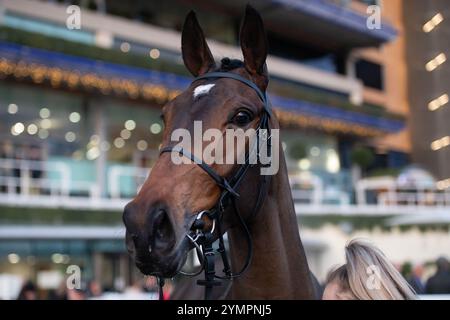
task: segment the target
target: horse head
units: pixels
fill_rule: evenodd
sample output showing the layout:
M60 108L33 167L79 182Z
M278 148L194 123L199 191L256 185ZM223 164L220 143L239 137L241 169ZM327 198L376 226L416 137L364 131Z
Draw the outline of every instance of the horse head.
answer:
M218 202L221 195L221 187L204 171L194 163L175 164L172 158L173 153L162 153L153 167L151 173L135 198L124 209L123 218L126 228L126 244L138 267L144 274L162 277L171 277L178 273L186 261L187 253L194 247L186 236L190 231L199 211L211 208ZM188 88L162 108L164 127L162 146L173 146L172 136L177 129L185 129L194 137L195 121L201 121L203 130L218 129L222 134L228 129L256 129L264 111L264 104L257 92L246 84L229 78L206 79L195 80ZM256 10L248 6L240 31L240 43L244 60L223 59L217 66L194 12L190 12L187 16L182 31L182 56L186 67L195 78L212 72L224 72L236 74L254 83L264 93L268 84L268 76L266 64L267 42L262 19ZM211 163L210 168L221 177L230 177L240 168L239 163ZM240 195L252 199L256 199L256 178L254 183L247 183L239 188ZM236 216L224 214L221 232L225 232L236 223ZM212 221L204 216L204 231L213 229ZM249 209L242 211L245 219L251 210L250 204L242 203L243 207ZM249 175L244 178L250 181L256 175ZM225 154L231 151L224 149Z

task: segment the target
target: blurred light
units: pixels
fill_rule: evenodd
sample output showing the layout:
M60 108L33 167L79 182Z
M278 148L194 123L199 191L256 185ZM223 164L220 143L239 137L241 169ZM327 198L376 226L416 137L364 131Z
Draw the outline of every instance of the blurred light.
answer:
M40 129L38 133L39 138L44 139L46 139L49 135L49 134L48 130L44 129Z
M72 112L71 114L70 112L69 118L70 122L74 123L78 123L80 121L81 117L79 113L77 112Z
M68 142L74 142L76 139L76 134L74 132L70 131L65 134L65 140Z
M135 129L136 128L136 124L135 121L131 120L127 120L125 123L125 125L124 125L126 129L131 131Z
M445 179L437 182L436 185L439 190L444 190L450 188L450 178L446 179Z
M310 149L310 154L315 157L319 156L320 154L320 148L319 148L315 146Z
M423 30L425 33L429 33L430 32L444 20L444 19L441 13L438 13L434 16L428 21L423 25Z
M37 133L38 131L38 126L34 124L30 124L29 126L28 124L27 131L30 135L33 135Z
M122 44L121 42L120 49L121 51L125 53L129 52L130 48L130 44L127 42L123 42Z
M62 257L62 263L64 264L68 264L70 261L70 256L65 254L63 254Z
M50 129L52 125L52 121L49 119L44 119L40 121L40 126L44 129Z
M88 150L86 153L86 158L89 160L94 160L100 156L100 149L97 147L93 147L89 149Z
M298 166L301 170L305 170L305 171L310 169L311 165L311 164L310 160L306 159L302 159L298 162Z
M63 261L63 255L59 253L56 253L52 254L51 258L53 262L53 263L58 264L62 263Z
M13 104L9 104L8 107L8 113L11 114L16 114L18 111L18 107L17 105L12 103Z
M18 122L12 126L11 130L11 134L15 136L20 135L25 129L24 123Z
M78 150L74 152L73 151L72 158L78 160L82 160L83 158L83 152L80 150Z
M128 129L123 129L120 134L121 137L126 140L127 138L128 140L131 136L131 131L127 130Z
M161 132L162 128L162 126L158 123L153 123L150 127L150 129L151 133L155 134L159 134Z
M20 260L20 256L18 254L14 253L10 253L9 255L8 253L8 261L12 264L17 264Z
M443 95L434 100L429 103L428 107L430 111L434 111L438 109L443 106L449 102L449 97L447 94L443 94Z
M283 151L286 151L287 147L287 144L284 142L282 142L282 147Z
M432 142L431 144L431 148L434 152L435 151L439 150L450 145L450 136L446 136Z
M94 145L98 145L100 142L100 137L97 135L95 134L91 136L90 139L90 143L92 143Z
M138 140L137 146L138 150L143 151L145 151L148 147L148 143L144 140L140 140L139 142Z
M160 51L157 49L151 49L149 53L150 57L153 59L158 59L160 56Z
M331 149L327 151L326 170L331 173L337 173L340 169L340 163L339 158L335 150Z
M443 53L441 53L433 59L429 61L426 65L426 70L430 72L433 71L439 66L445 62L446 62L447 58L445 54Z
M110 150L111 145L110 144L108 141L102 141L100 144L100 150L105 152L109 150Z
M47 108L42 108L41 110L40 108L39 114L42 119L46 119L50 117L51 114L49 109Z
M120 148L124 147L125 143L125 140L120 137L116 138L114 141L114 145L115 147L120 149Z

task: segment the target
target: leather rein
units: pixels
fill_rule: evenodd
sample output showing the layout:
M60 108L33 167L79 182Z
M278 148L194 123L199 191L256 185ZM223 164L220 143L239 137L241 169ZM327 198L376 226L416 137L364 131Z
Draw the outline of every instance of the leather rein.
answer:
M242 82L253 89L264 104L257 129L256 142L256 148L250 147L245 157L245 163L241 165L230 179L221 176L207 164L197 158L184 148L168 146L161 149L159 154L175 152L191 160L210 176L222 190L218 201L213 208L199 212L191 227L190 232L185 235L195 247L201 266L197 272L187 273L180 271L182 275L195 276L205 270L205 280L197 280L197 284L205 287L205 300L211 300L213 287L221 285L222 280L231 280L240 276L247 270L252 260L253 250L252 238L247 223L243 218L236 202L239 197L237 190L249 169L256 165L249 162L251 152L257 152L257 162L261 166L259 154L262 143L266 142L268 152L271 152L271 139L269 123L269 119L272 113L271 106L266 94L262 92L255 83L235 73L223 72L210 72L195 78L193 82L206 79L229 78ZM245 262L241 270L235 273L231 271L221 225L224 211L231 205L247 238L247 254ZM258 213L267 195L270 175L261 175L258 194L250 219ZM216 252L220 254L224 266L223 275L217 275L215 271L215 256ZM203 231L205 225L202 219L204 215L213 221L211 231ZM163 301L163 294L164 278L158 277L159 299ZM214 250L212 245L218 240L218 249ZM262 139L259 133L262 129L265 135ZM214 241L214 231L218 236Z

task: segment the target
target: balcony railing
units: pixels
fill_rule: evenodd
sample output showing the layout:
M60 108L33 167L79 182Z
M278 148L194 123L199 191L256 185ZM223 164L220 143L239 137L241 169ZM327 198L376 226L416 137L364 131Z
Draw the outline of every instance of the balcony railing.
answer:
M64 207L73 209L110 210L121 210L126 203L130 201L143 184L150 171L146 168L115 164L109 165L106 170L106 189L92 181L74 180L78 175L75 169L66 161L51 160L47 161L35 161L11 159L0 159L0 205L36 207ZM320 176L304 172L297 174L291 174L289 178L293 197L297 212L301 214L398 214L406 212L450 212L450 193L438 190L416 190L396 188L391 179L385 183L380 179L375 182L359 181L355 187L356 200L352 202L352 194L338 185L332 186Z

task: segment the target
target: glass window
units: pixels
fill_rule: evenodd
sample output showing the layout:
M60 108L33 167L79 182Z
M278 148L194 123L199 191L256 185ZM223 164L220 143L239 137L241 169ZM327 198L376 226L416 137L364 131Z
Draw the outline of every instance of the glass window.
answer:
M368 87L380 90L384 90L383 72L383 68L381 65L366 60L360 59L355 63L356 74L357 78L363 81L364 85Z

